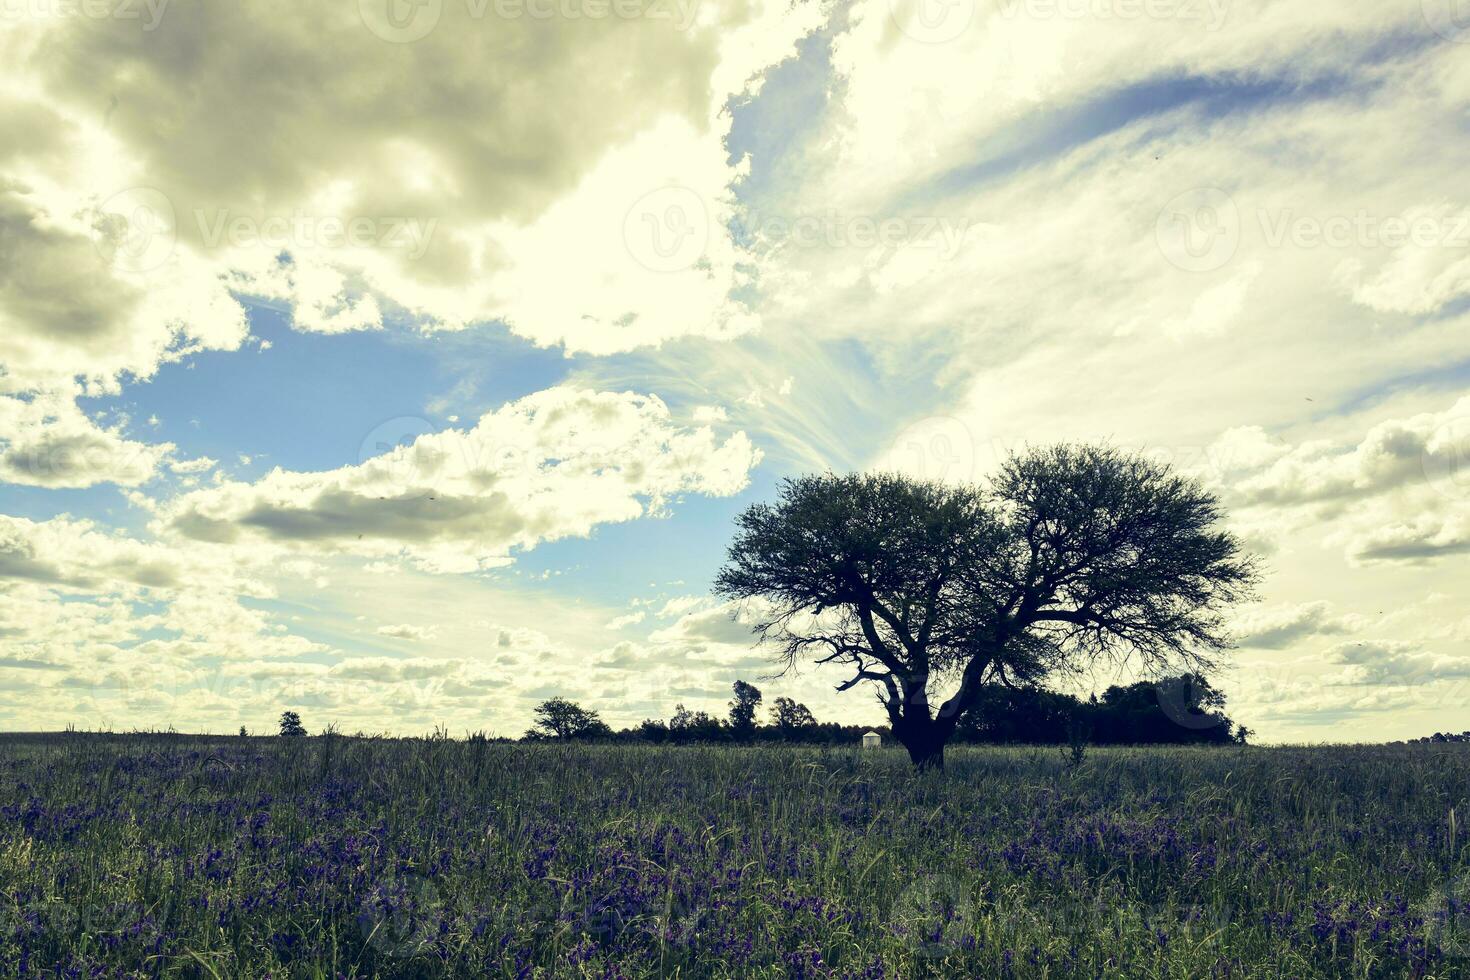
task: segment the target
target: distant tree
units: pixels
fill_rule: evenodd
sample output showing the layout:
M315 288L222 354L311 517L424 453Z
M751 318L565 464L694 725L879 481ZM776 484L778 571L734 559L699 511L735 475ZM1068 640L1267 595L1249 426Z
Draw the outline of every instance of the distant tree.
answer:
M730 703L729 727L733 736L739 740L747 740L754 735L756 726L755 716L757 708L763 698L762 692L755 686L741 680L736 680L732 686L734 697Z
M797 738L817 724L814 715L804 704L799 703L788 697L778 697L773 704L771 710L771 722L783 739Z
M669 726L661 720L645 719L638 727L636 731L637 737L643 740L656 743L662 743L668 741L670 737Z
M527 731L525 737L529 740L558 739L565 740L602 737L612 733L596 713L566 699L554 698L543 702L535 708L536 721L533 728Z
M239 737L244 738L248 735L246 728L242 725L239 730Z
M718 719L704 711L691 711L681 703L676 706L675 714L668 725L671 740L682 743L720 741L724 739L727 733Z
M283 711L280 720L279 734L283 737L304 737L307 733L301 722L300 716L296 711Z
M1252 594L1256 567L1222 523L1217 499L1201 485L1139 455L1108 447L1063 445L1012 456L988 487L951 485L891 475L810 476L784 482L778 503L753 505L737 518L737 533L715 587L719 596L756 603L758 636L775 644L788 671L804 660L844 664L853 671L838 691L872 681L897 737L918 767L942 766L944 746L987 685L1015 685L1082 670L1096 662L1135 663L1151 675L1177 664L1202 674L1230 644L1223 609Z

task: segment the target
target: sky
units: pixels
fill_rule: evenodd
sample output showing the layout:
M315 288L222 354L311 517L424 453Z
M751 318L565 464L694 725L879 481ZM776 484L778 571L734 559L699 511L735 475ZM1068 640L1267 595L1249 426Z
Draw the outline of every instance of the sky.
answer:
M1470 729L1470 201L1470 13L1453 0L849 0L251 0L0 0L0 729L269 730L288 707L313 730L519 734L540 699L566 695L624 726L686 706L722 714L734 678L807 702L823 721L879 723L878 702L818 667L780 678L738 614L709 595L739 512L799 473L880 469L981 483L1012 450L1066 440L1105 440L1171 464L1218 492L1233 528L1265 562L1261 602L1236 611L1234 664L1218 677L1232 714L1268 742L1375 741ZM1131 676L1090 675L1096 690Z

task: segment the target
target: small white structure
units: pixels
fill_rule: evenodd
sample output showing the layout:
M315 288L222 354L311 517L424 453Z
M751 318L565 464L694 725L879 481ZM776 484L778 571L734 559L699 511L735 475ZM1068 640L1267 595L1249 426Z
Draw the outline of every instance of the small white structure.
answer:
M876 749L881 747L881 736L877 733L870 731L862 735L862 744L864 749Z

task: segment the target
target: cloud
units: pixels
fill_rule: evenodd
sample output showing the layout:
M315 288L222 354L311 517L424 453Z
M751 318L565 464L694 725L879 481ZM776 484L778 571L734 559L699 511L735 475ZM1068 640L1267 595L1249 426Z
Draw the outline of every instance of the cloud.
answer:
M1416 686L1444 680L1470 677L1470 657L1438 655L1425 651L1416 643L1404 641L1361 641L1341 644L1328 653L1328 661L1349 667L1350 683L1373 685L1399 685Z
M1220 486L1230 504L1272 514L1282 525L1336 521L1331 540L1342 545L1353 562L1427 562L1470 550L1470 525L1464 513L1470 492L1470 397L1463 397L1446 409L1375 422L1357 442L1317 439L1293 444L1272 438L1257 427L1230 430L1205 451L1201 472Z
M103 482L135 487L151 479L162 461L171 457L175 447L168 443L151 445L127 439L118 427L101 427L82 414L70 397L46 392L30 398L0 396L0 482L55 488L89 487ZM200 472L208 467L197 461L170 463L175 472Z
M178 551L103 531L91 522L60 519L42 522L0 515L0 580L24 581L67 589L112 591L121 588L171 589L181 584L199 567Z
M8 161L17 179L54 169L55 158L78 160L57 187L75 199L95 194L107 224L136 250L140 229L155 233L162 260L196 260L195 277L289 304L297 328L331 333L379 327L389 307L438 329L497 319L536 342L592 351L624 350L684 334L731 335L758 323L737 299L740 252L726 227L728 186L742 172L723 147L727 100L741 96L822 20L820 7L748 0L643 5L636 16L547 18L480 3L433 5L428 33L406 35L370 3L331 10L276 0L218 10L205 3L177 0L145 29L136 19L75 17L20 19L0 49L15 76L46 95L45 107L17 99L10 114L44 139L45 149ZM45 244L33 227L26 250L37 264L30 305L56 322L63 254L94 251L88 236L73 234ZM116 331L147 294L122 280L101 276L70 301L94 332ZM146 189L150 208L106 207L113 194Z
M606 628L610 630L619 630L642 622L646 618L646 613L642 611L637 611L613 618L607 622Z
M408 554L426 569L466 571L505 563L513 549L529 549L544 541L590 534L595 526L659 513L684 492L728 497L743 488L760 455L742 432L719 441L708 427L681 428L659 398L559 387L531 395L484 416L473 430L432 433L360 464L322 473L294 473L276 469L254 484L234 482L186 494L167 506L159 527L205 543L259 542L375 557Z
M1347 550L1352 558L1361 563L1387 562L1419 564L1470 552L1470 520L1461 508L1446 514L1436 515L1431 512L1413 518L1386 514L1380 519L1384 522L1368 521L1348 538Z
M420 641L432 638L437 627L422 627L410 624L380 625L376 630L377 635L393 638L415 641Z
M1360 499L1409 485L1429 485L1453 497L1470 491L1470 397L1464 397L1444 411L1421 413L1405 419L1389 419L1373 425L1356 445L1346 447L1318 439L1293 446L1271 440L1258 429L1229 432L1209 455L1213 459L1225 461L1234 471L1230 489L1233 497L1245 504L1300 504ZM1244 460L1238 457L1244 445Z
M5 159L0 155L0 256L0 335L0 391L68 390L77 377L102 390L112 389L124 372L138 379L150 378L161 364L181 359L202 349L236 349L248 333L243 310L212 270L189 256L179 256L158 266L133 267L126 246L127 226L118 227L91 194L64 194L39 179L22 183L5 175ZM147 204L123 196L106 205L134 214L147 212Z
M1244 647L1277 650L1289 648L1302 640L1318 636L1339 634L1352 631L1357 621L1355 617L1333 616L1331 604L1323 601L1281 605L1250 610L1235 622L1237 642Z
M672 625L653 631L648 638L654 643L685 646L697 652L711 646L737 646L745 653L754 646L755 638L751 630L751 616L742 613L736 605L729 603L721 603L683 615Z

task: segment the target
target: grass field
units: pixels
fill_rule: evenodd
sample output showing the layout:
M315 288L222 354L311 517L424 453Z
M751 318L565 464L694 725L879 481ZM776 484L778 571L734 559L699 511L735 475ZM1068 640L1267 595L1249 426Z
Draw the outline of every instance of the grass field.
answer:
M1053 749L954 748L945 773L915 775L900 751L492 745L454 740L249 739L72 735L0 740L0 976L389 977L449 976L1218 977L1452 977L1470 974L1470 871L1461 821L1470 810L1470 746L1348 748L1095 749L1074 769Z

